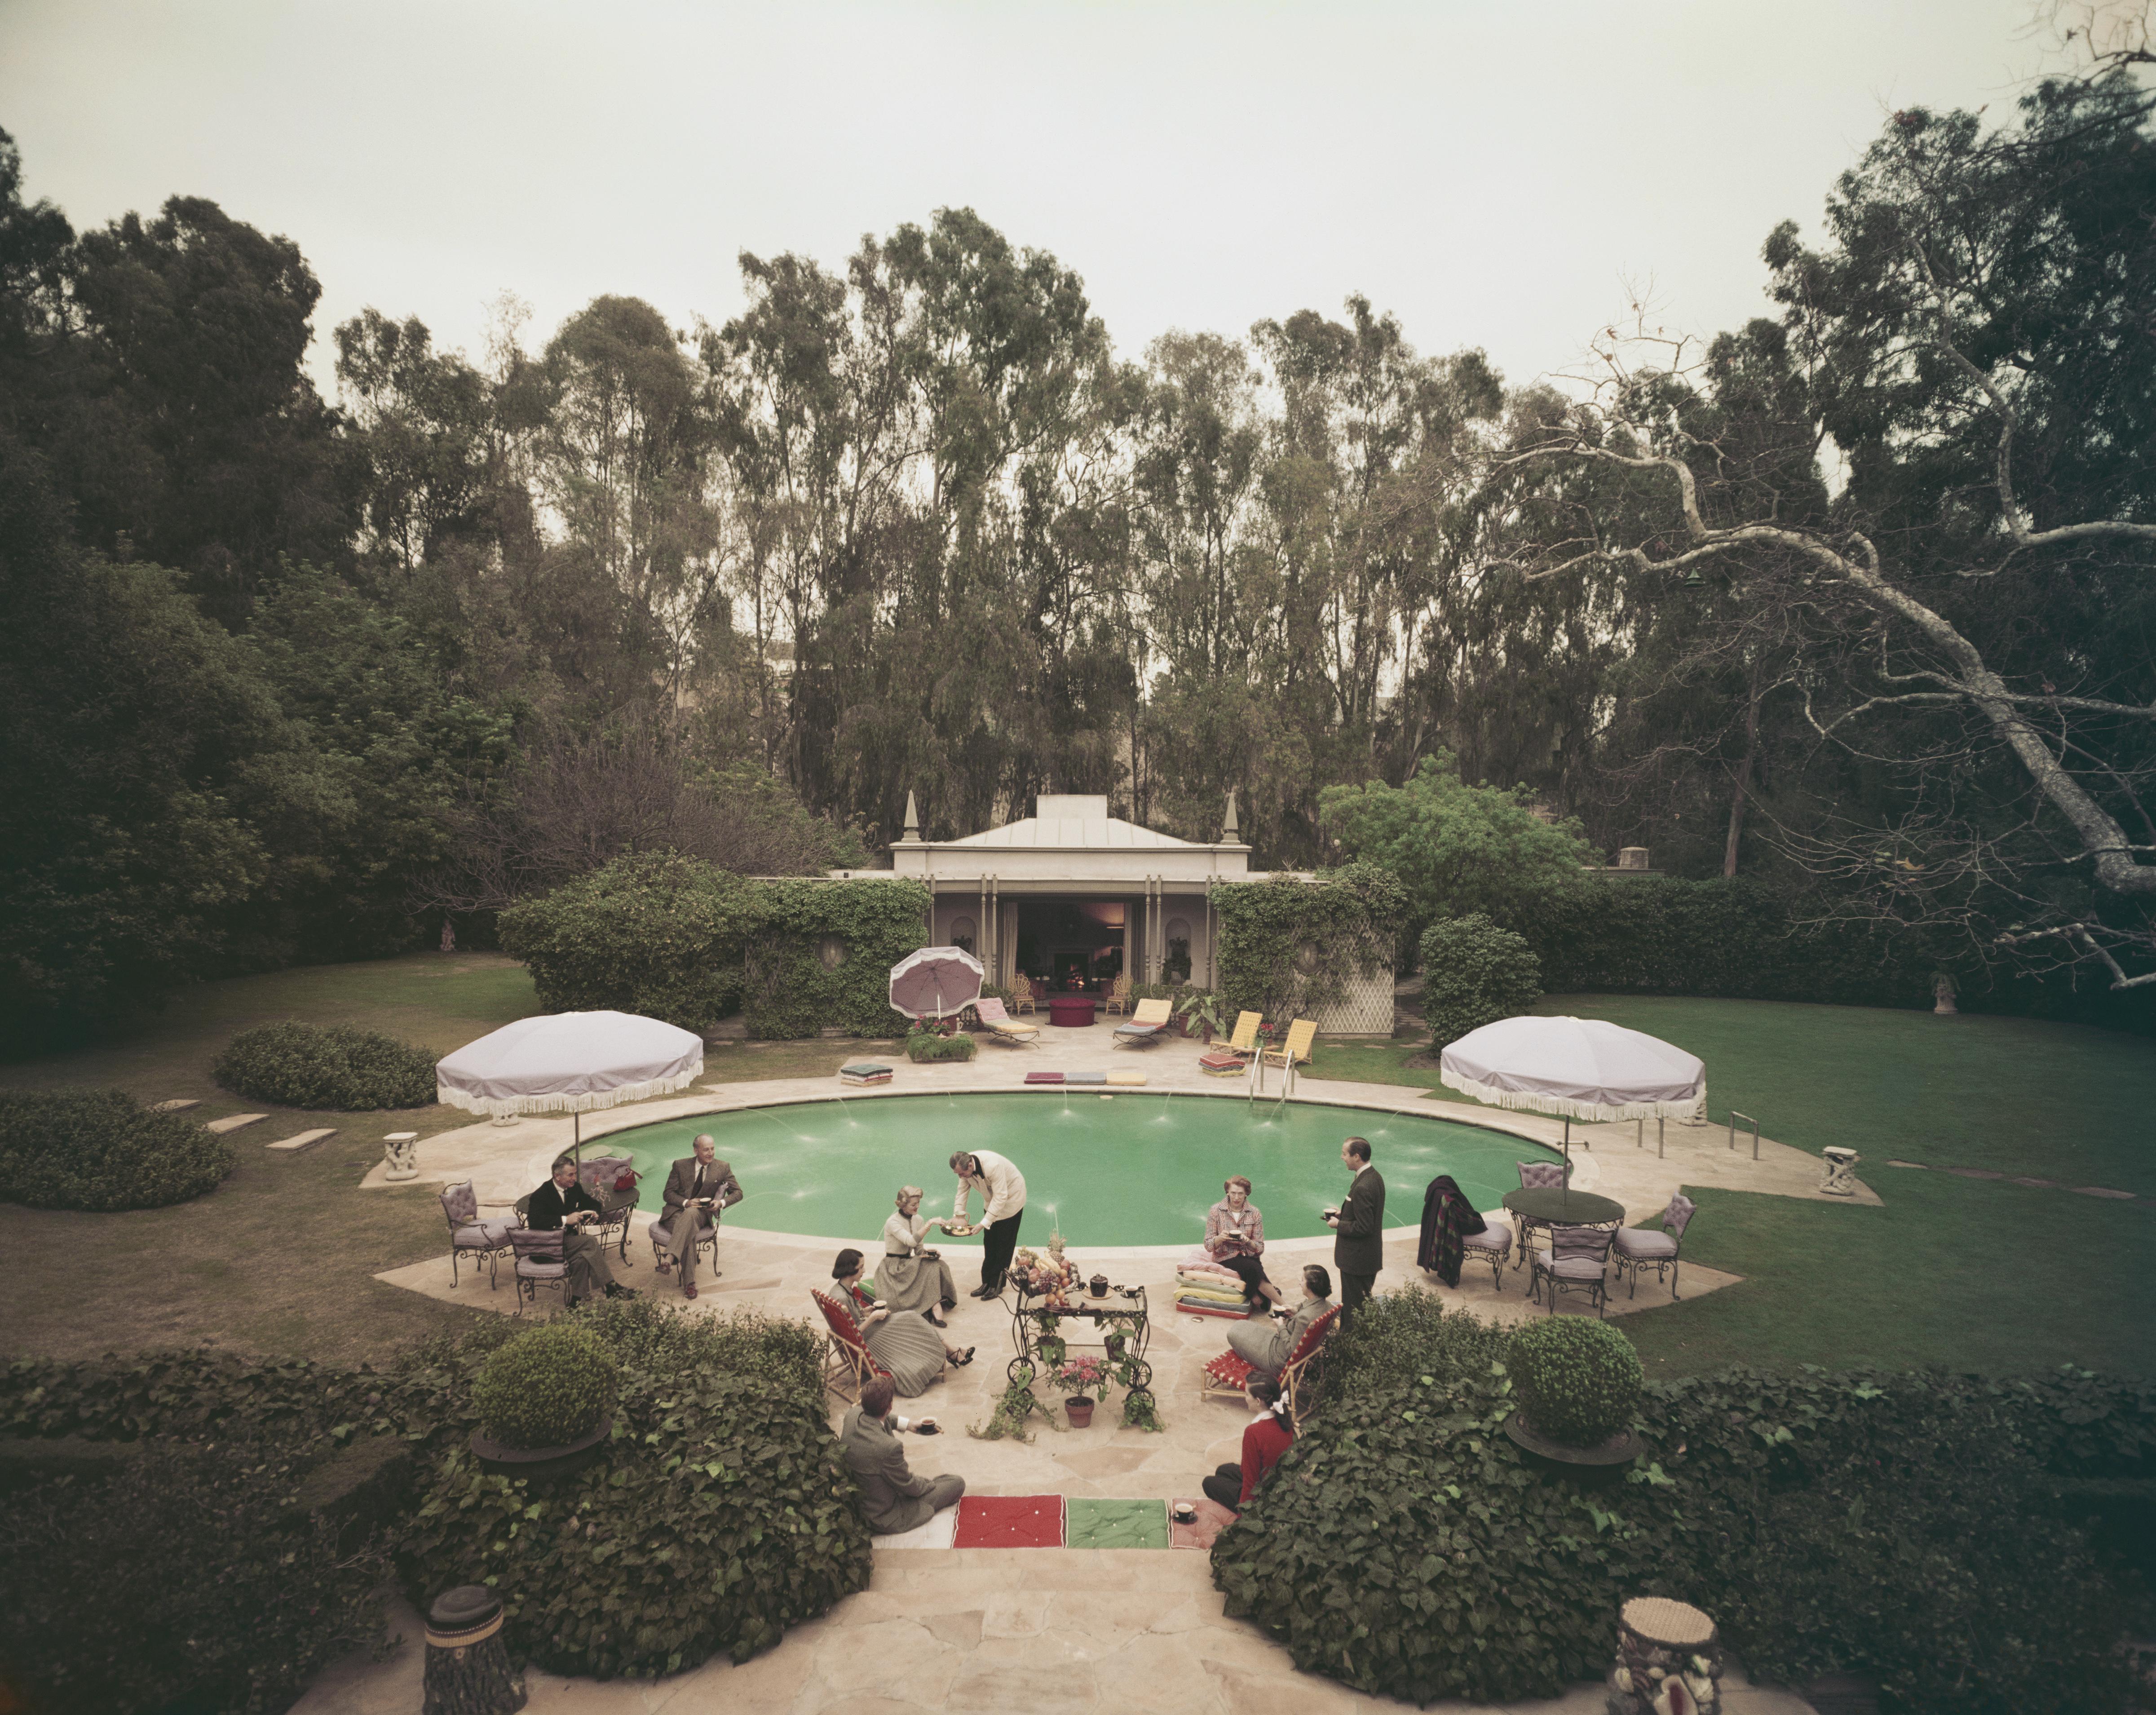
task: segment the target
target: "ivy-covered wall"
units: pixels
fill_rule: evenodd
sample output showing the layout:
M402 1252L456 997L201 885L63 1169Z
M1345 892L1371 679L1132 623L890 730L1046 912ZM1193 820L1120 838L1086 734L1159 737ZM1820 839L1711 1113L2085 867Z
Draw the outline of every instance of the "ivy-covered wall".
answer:
M1320 1015L1346 1003L1355 992L1388 978L1395 942L1408 915L1407 893L1390 872L1373 865L1356 863L1306 881L1282 875L1256 882L1215 882L1209 891L1219 922L1218 991L1229 1012L1254 1009L1272 1020ZM1389 983L1387 980L1385 1022L1389 1029Z
M890 967L922 944L931 890L919 881L893 879L803 879L756 882L761 922L747 942L743 1016L751 1036L776 1040L814 1037L829 1025L857 1035L888 1036L901 1033L908 1022L887 1004Z

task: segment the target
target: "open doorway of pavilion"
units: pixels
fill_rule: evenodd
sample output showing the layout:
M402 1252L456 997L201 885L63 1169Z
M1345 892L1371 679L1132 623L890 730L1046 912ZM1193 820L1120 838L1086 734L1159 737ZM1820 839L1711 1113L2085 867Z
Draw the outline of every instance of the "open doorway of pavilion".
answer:
M1131 905L1121 900L1027 899L1018 902L1014 962L1017 969L1053 992L1101 992L1127 968L1132 912Z

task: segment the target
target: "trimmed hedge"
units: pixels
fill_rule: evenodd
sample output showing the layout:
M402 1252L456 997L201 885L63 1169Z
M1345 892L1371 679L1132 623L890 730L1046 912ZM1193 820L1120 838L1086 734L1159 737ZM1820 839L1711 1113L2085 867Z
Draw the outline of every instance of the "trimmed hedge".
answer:
M499 944L530 968L541 1005L548 1012L612 1009L656 1018L699 1032L734 1011L742 999L742 947L759 920L752 884L714 865L672 851L629 854L541 897L521 901L498 917Z
M978 1050L974 1037L963 1031L947 1036L932 1031L910 1030L904 1040L905 1050L910 1060L917 1063L972 1060Z
M473 1405L485 1435L510 1447L529 1450L566 1445L595 1430L613 1409L619 1390L619 1365L605 1344L589 1328L564 1319L528 1330L496 1350L480 1368L473 1386Z
M247 1030L234 1037L213 1065L218 1084L244 1096L299 1108L352 1112L414 1107L431 1104L437 1098L434 1054L381 1033L285 1020Z
M760 915L758 932L747 944L744 1015L751 1035L767 1040L807 1040L833 1026L855 1036L888 1037L900 1033L909 1022L888 1004L891 967L924 943L924 927L932 896L925 883L896 879L786 880L755 883Z
M1424 1008L1435 1047L1440 1048L1490 1023L1525 1013L1542 994L1541 964L1522 936L1499 927L1484 914L1438 920L1424 930L1419 942L1419 965L1424 974Z
M1507 1359L1529 1425L1543 1434L1571 1446L1594 1447L1630 1425L1644 1386L1644 1367L1627 1336L1602 1319L1550 1317L1529 1320L1513 1332Z
M100 1212L167 1206L192 1199L214 1189L237 1163L236 1145L178 1115L152 1112L121 1091L62 1090L52 1091L0 1091L0 1199L33 1207Z
M1789 1682L1831 1671L1874 1677L1912 1715L2060 1715L2120 1705L2125 1669L2112 1649L2126 1620L2120 1583L2059 1498L2071 1479L2146 1480L2156 1465L2156 1383L2108 1381L2069 1370L2046 1380L1997 1382L1928 1374L1765 1375L1742 1371L1646 1389L1639 1415L1650 1451L1614 1489L1538 1471L1501 1432L1517 1399L1504 1363L1481 1374L1341 1391L1310 1424L1250 1506L1214 1544L1212 1567L1230 1615L1253 1619L1291 1651L1297 1664L1368 1692L1420 1703L1446 1696L1496 1703L1555 1694L1608 1666L1612 1614L1628 1596L1662 1594L1702 1606L1756 1676Z
M1326 1342L1320 1372L1327 1400L1412 1384L1425 1374L1444 1379L1488 1374L1490 1365L1504 1358L1510 1337L1507 1330L1464 1308L1452 1312L1439 1293L1412 1281L1402 1289L1372 1297L1347 1322L1337 1324Z

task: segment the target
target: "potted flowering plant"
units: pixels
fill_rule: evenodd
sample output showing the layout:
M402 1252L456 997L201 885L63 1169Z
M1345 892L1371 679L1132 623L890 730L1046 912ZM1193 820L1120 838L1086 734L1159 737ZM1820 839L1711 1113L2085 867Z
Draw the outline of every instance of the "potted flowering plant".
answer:
M1104 1392L1108 1379L1108 1367L1103 1359L1090 1356L1066 1359L1054 1367L1050 1374L1054 1387L1071 1396L1065 1402L1065 1412L1073 1428L1082 1428L1089 1425L1097 1395Z

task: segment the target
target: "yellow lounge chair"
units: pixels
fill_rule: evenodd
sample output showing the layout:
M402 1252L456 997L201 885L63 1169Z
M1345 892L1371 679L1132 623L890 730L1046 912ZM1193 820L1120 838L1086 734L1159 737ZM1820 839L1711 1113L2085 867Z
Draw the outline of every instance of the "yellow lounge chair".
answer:
M1159 1040L1170 1020L1172 1003L1165 998L1137 1001L1133 1015L1128 1022L1116 1027L1113 1040L1135 1046L1152 1045Z
M1009 1042L1015 1045L1035 1041L1040 1033L1039 1025L1020 1023L1009 1018L1004 1002L998 998L983 995L973 1003L973 1009L979 1019L989 1030L995 1040Z
M1310 1060L1317 1030L1315 1021L1298 1019L1292 1023L1285 1042L1280 1047L1262 1049L1258 1055L1259 1074L1261 1086L1263 1067L1275 1065L1284 1069L1283 1093L1291 1093L1298 1063L1306 1064Z

